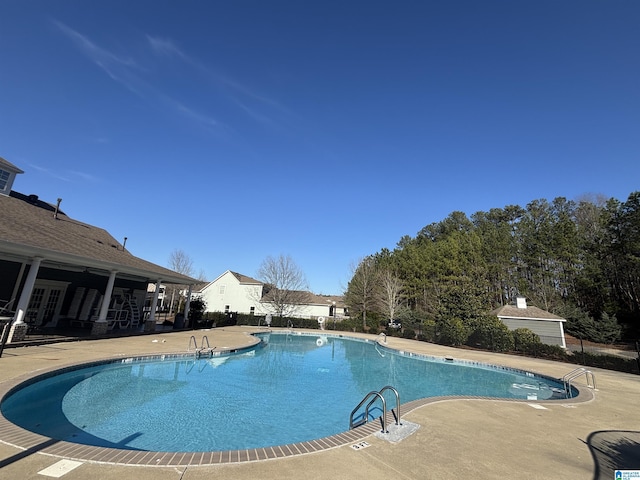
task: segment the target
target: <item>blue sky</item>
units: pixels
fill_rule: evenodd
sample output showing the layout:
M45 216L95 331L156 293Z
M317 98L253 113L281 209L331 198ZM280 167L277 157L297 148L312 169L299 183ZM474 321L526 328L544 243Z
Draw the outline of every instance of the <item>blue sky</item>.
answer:
M454 0L446 1L141 1L5 0L0 3L0 155L24 170L13 189L54 203L61 196L63 210L73 218L105 228L137 255L165 267L174 248L184 250L210 281L228 269L253 276L267 255L291 255L305 273L315 293L340 294L350 278L350 264L385 247L392 249L403 235L410 235L458 210L468 213L559 196L576 199L585 194L601 194L623 200L640 186L640 2L635 0L583 1Z

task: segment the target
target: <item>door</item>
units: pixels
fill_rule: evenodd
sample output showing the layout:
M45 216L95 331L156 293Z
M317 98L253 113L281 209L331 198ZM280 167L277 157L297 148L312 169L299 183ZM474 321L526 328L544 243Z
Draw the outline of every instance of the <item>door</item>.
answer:
M68 283L64 282L50 281L36 281L30 299L26 314L25 322L38 326L47 326L51 327L56 325Z

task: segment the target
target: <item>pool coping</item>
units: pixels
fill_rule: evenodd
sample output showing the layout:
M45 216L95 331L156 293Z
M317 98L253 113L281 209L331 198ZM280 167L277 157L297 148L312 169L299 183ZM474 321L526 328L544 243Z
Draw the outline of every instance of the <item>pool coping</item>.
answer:
M188 466L204 466L261 461L314 453L349 445L355 444L380 431L380 424L376 421L369 422L356 428L330 436L308 441L269 447L238 450L203 452L159 452L139 450L128 450L79 444L50 438L24 429L10 422L0 413L0 442L23 450L27 453L40 453L51 456L86 462L133 466L183 467ZM400 405L401 416L425 406L446 401L484 401L535 404L570 405L592 401L595 397L592 389L580 387L575 397L566 399L533 400L478 396L446 396L430 397L414 400ZM170 354L120 355L84 362L77 362L28 373L0 383L0 401L23 383L51 373L80 366L109 362L128 361L154 358L181 357L187 356L184 351ZM246 347L217 349L216 355L230 355L253 349L260 341ZM380 343L379 339L373 340L354 337L347 334L326 334L326 336L343 337L377 344L392 351L405 352ZM476 364L522 372L527 371L494 364L453 359L462 363ZM439 359L449 361L451 357L442 357L411 353L411 356ZM303 335L324 336L325 334L295 332ZM541 377L558 380L545 374L530 372Z

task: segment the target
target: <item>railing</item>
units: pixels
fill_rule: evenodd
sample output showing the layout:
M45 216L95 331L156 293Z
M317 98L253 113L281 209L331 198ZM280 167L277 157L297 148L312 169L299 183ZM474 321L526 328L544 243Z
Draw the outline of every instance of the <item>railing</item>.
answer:
M195 336L192 335L190 338L187 350L188 352L192 352L191 351L192 344L196 358L199 358L205 354L209 356L212 356L213 351L215 347L212 348L209 343L208 338L205 334L202 338L201 345L199 348Z
M571 381L585 374L586 383L588 388L592 388L593 390L597 390L596 385L595 377L593 372L582 367L579 367L566 374L562 377L564 389L566 394L569 398L573 398L572 393L571 385Z
M384 342L386 345L387 341L387 336L385 332L380 332L377 339L378 343L380 340L381 335L383 338L384 336Z
M382 427L382 433L388 433L387 427L386 414L387 410L386 405L386 401L382 393L387 390L391 390L395 394L396 400L396 411L391 410L396 421L396 425L400 425L400 401L399 394L395 388L391 386L385 386L379 391L372 391L367 394L351 413L350 418L350 429L352 429L362 425L368 423L369 419L369 408L375 403L377 399L380 399L382 403L382 413L381 417ZM359 421L354 421L354 416L371 397L373 397L366 406L363 417Z

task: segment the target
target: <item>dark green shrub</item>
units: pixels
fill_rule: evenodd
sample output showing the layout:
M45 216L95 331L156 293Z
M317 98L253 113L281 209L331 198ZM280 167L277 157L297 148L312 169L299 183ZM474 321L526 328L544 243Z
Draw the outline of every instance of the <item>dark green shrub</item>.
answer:
M430 342L435 343L437 338L437 328L435 320L424 320L422 323L420 331L422 332L418 334L418 339L422 341Z
M476 346L480 348L503 352L513 350L514 346L514 341L512 333L504 323L495 316L483 316L475 319L474 325L475 329L472 333L469 338L468 344L472 346Z
M416 333L413 329L407 328L402 331L402 338L411 339L415 339L416 337Z
M454 346L465 344L469 337L470 333L469 327L464 324L463 321L458 318L452 318L447 320L441 320L436 323L436 334L438 343Z
M603 355L586 352L582 353L576 352L575 351L573 355L568 355L568 361L576 364L613 370L630 373L640 373L638 367L638 363L636 359L626 358L610 355Z
M512 333L514 341L514 348L515 350L523 353L530 354L534 352L541 343L539 336L529 329L525 328L520 328L513 331Z
M558 360L566 360L568 356L565 349L557 345L550 345L542 343L534 347L534 352L532 352L535 356L549 359Z
M191 323L196 328L205 328L207 323L207 319L203 316L206 308L206 303L202 299L198 298L193 298L189 303L189 312L188 316Z

